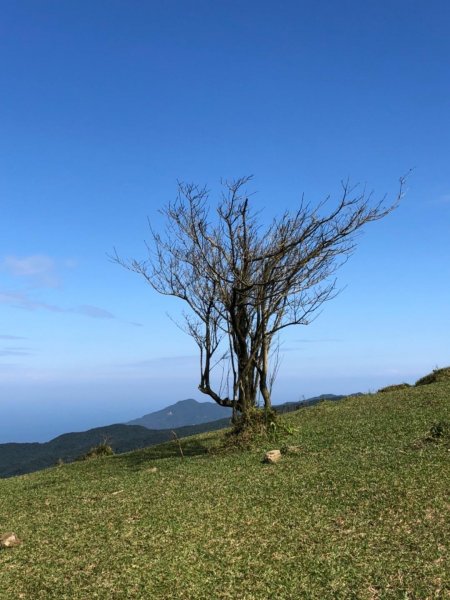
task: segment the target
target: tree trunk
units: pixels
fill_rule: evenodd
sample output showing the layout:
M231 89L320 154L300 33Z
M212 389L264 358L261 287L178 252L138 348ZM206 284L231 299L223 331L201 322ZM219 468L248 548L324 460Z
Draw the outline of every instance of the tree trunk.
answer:
M267 412L271 407L271 393L267 381L268 377L269 361L269 350L267 341L265 337L262 343L261 358L262 365L259 371L259 377L260 391L262 395L264 402L264 407Z

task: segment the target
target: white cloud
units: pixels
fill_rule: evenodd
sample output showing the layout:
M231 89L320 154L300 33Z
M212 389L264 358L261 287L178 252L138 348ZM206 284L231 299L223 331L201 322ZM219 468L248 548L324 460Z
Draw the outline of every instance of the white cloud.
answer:
M0 357L9 356L28 356L32 354L32 353L29 348L23 347L6 347L4 348L0 348Z
M67 312L67 310L63 308L43 302L34 300L27 294L22 292L8 291L0 291L0 303L15 307L29 310L33 310L41 308L53 312Z
M57 313L72 313L98 319L116 319L115 315L104 309L89 305L85 305L67 308L52 304L35 300L28 294L21 292L0 291L0 304L5 304L11 306L28 310L35 310L40 309Z
M60 286L60 280L57 274L55 261L50 257L43 255L33 255L25 257L7 256L2 262L2 267L12 275L12 276L26 278L32 281L33 284L40 287L50 287L52 288Z
M114 319L115 317L113 314L106 310L101 308L89 305L83 305L76 308L70 310L69 312L72 312L83 315L93 318L108 319Z

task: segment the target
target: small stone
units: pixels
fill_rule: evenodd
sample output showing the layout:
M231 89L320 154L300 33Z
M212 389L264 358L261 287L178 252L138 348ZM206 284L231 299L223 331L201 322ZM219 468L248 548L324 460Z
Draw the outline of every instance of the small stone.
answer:
M0 547L4 547L4 548L17 546L21 544L21 540L18 538L16 534L12 532L8 532L1 535L0 536Z
M147 469L147 472L152 473L154 473L158 471L158 468L156 467L151 467Z
M264 462L268 463L273 464L277 462L281 459L281 451L278 449L274 450L272 450L265 453L264 460Z

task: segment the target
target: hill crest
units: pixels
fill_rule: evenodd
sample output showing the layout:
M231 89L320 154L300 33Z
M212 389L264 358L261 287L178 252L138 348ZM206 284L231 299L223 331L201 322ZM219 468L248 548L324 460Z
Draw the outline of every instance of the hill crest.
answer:
M177 402L162 409L144 415L140 417L127 422L126 425L139 425L153 430L164 429L168 429L190 425L197 425L225 418L230 418L232 413L231 409L222 407L215 403L211 402L200 402L192 398L188 398Z

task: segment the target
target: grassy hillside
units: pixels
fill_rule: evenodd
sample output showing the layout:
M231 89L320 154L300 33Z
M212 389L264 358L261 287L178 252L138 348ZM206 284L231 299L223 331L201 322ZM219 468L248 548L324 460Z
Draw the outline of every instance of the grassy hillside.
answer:
M322 404L283 416L283 422L296 431L275 443L262 443L258 449L241 453L217 451L223 432L210 433L182 440L185 458L181 459L175 442L127 454L59 467L20 477L0 480L0 533L13 530L23 541L21 546L0 551L0 597L6 599L128 599L295 599L418 599L450 598L448 557L449 527L450 442L445 423L450 421L450 380ZM300 445L300 453L287 453L277 465L262 464L262 451L285 444Z

